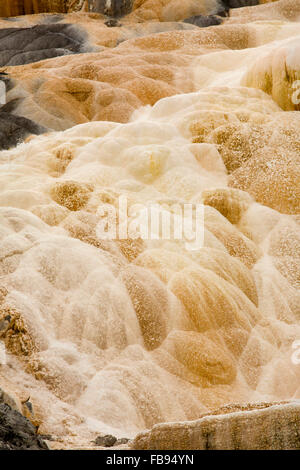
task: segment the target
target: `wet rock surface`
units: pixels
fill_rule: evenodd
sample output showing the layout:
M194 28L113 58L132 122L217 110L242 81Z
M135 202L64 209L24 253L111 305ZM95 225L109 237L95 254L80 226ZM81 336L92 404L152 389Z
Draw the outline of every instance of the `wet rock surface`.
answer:
M13 409L8 405L4 403L0 403L0 450L47 450L48 448L47 444L43 441L41 437L37 435L35 427L31 423L31 422L17 411Z

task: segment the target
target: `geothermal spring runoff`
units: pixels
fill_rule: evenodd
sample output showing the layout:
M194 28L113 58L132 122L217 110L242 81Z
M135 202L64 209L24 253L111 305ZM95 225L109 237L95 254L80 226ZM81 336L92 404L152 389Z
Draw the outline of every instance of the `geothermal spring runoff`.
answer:
M98 450L111 449L131 451L148 450L259 449L263 450L300 449L300 0L0 0L0 449Z

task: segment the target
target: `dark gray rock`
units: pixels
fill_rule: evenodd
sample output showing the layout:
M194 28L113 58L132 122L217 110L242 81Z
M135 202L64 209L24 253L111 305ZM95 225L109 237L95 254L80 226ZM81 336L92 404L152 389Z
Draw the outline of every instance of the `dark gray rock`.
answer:
M37 25L29 28L8 28L0 29L0 66L11 66L22 65L54 57L76 53L92 51L93 49L86 45L86 33L76 26L71 24L50 24Z
M98 446L105 447L111 447L115 445L117 441L117 438L111 435L105 435L103 436L99 436L95 439L94 444Z
M89 10L95 12L101 13L113 17L120 17L130 13L132 10L133 0L89 0Z
M30 421L17 411L13 409L8 405L4 403L0 403L0 450L47 450L48 446L47 445L36 432L35 428Z
M26 137L32 134L39 135L47 131L45 128L26 118L12 114L8 112L5 112L5 106L0 109L0 150L6 150L11 148L24 141Z
M196 15L198 16L193 16L188 18L184 20L184 23L187 23L192 24L199 27L207 27L215 25L218 25L222 23L222 19L218 16L214 15L210 15L206 16L202 15Z
M250 6L255 6L259 4L259 0L221 0L221 3L227 8L231 8L229 9L236 8L240 8Z

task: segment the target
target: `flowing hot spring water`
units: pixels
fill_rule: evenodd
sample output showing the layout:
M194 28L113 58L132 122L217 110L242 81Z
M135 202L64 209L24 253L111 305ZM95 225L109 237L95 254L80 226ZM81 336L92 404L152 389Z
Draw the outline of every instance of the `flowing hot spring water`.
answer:
M0 386L21 402L29 396L40 431L51 435L64 447L84 446L102 432L130 438L158 423L193 420L225 405L300 400L300 374L299 248L300 64L300 1L246 2L135 0L121 16L99 3L78 2L75 9L57 6L39 11L1 11L0 32L1 84L6 87L5 102L0 109L0 322ZM193 228L199 215L201 235L197 243L172 235L173 226L187 220L174 217L177 208L194 208L190 213ZM149 214L164 220L170 233L147 231ZM213 18L218 22L208 27L200 27ZM123 236L126 223L133 231ZM120 200L127 208L120 214Z

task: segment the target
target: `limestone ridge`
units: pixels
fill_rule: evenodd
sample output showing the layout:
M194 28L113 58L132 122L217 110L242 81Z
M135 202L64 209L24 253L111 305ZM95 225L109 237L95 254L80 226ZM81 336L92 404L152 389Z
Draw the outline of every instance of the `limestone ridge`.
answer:
M219 414L207 416L195 421L178 423L158 424L148 432L139 434L133 442L133 449L144 450L148 449L155 450L231 450L295 450L300 449L300 402L277 404L261 408L245 410L224 414L224 410Z

